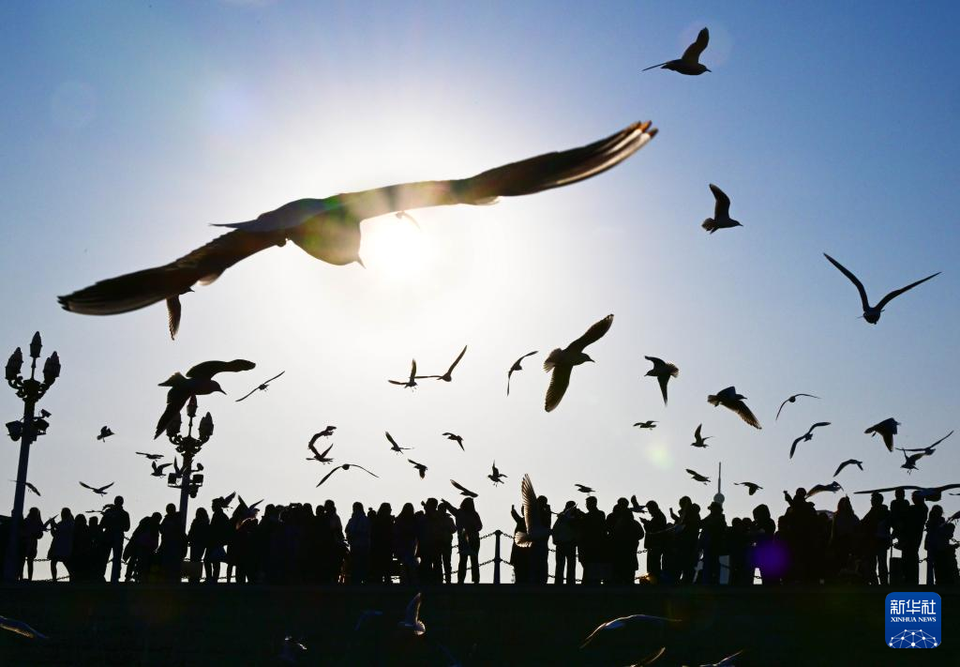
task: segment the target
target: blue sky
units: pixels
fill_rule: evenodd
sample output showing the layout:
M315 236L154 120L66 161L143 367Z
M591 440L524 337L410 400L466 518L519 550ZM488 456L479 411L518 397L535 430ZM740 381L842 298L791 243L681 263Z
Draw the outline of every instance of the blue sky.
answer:
M781 511L780 490L828 481L840 460L862 458L867 470L841 473L844 488L957 482L959 441L949 440L910 477L864 428L891 415L900 419L902 443L923 446L956 427L960 278L953 268L958 249L960 77L952 65L957 8L950 3L845 5L837 3L603 3L310 3L306 2L80 3L49 10L27 3L0 6L0 269L4 283L0 343L25 346L36 328L61 356L64 374L43 405L54 414L52 431L33 450L30 479L43 490L42 513L98 506L76 482L115 482L136 516L177 499L132 451L172 449L149 440L165 396L155 383L206 358L250 358L259 369L223 383L232 396L204 399L218 430L201 458L209 474L200 501L237 489L246 497L319 502L332 497L344 513L355 498L368 504L453 496L449 477L481 492L478 505L488 527L506 527L523 472L557 505L574 496L574 481L598 488L601 507L632 493L673 505L686 492L705 507L713 491L689 481L684 467L712 475L722 460L728 517L747 513L759 501ZM168 340L162 306L104 319L61 312L54 298L103 278L167 262L215 236L208 224L248 220L287 201L409 180L458 177L541 152L578 146L649 117L661 133L623 166L586 183L489 207L416 211L422 235L387 217L364 224L366 268L326 266L292 247L267 251L229 270L216 284L185 297L181 337ZM570 390L556 413L543 414L542 355L530 360L506 399L505 371L519 354L565 345L610 311L617 316L610 334L589 351L598 364L576 369ZM344 475L315 491L320 467L303 462L307 437L327 424L339 425L333 456L370 466L383 481ZM821 257L825 250L860 276L873 298L941 269L943 275L892 303L876 328L861 321L855 289ZM677 56L704 25L713 38L702 59L714 72L696 78L640 68ZM442 371L465 343L470 346L454 382L407 392L383 381L404 375L413 356L425 371ZM765 427L757 432L704 399L731 383L746 396ZM743 228L708 236L698 225L712 213L711 181L727 191ZM662 356L682 368L665 410L644 355ZM431 469L422 483L407 462L387 452L386 429ZM237 406L231 399L284 368L288 373L268 392ZM834 422L788 462L789 442L820 420ZM779 401L800 390L824 397L789 407L773 422ZM494 457L510 482L495 491L484 478ZM706 451L687 447L700 422L714 438ZM16 446L0 449L0 469L16 474ZM766 487L753 499L728 483L749 479ZM7 420L18 415L19 403L10 391L0 397ZM464 434L466 454L439 436L446 429ZM93 440L103 423L119 434L106 445ZM644 418L661 422L653 432L630 428ZM820 497L818 507L833 509L837 498Z

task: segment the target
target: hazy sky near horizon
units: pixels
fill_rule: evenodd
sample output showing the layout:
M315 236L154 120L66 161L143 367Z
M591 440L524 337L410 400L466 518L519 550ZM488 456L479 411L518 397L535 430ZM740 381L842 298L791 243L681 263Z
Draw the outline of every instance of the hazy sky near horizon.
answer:
M575 496L575 481L595 487L603 509L630 493L671 506L685 493L705 507L716 489L691 482L686 467L714 478L721 461L728 520L763 502L782 513L782 490L828 482L841 460L861 458L866 471L847 468L838 479L848 491L905 483L935 485L960 481L960 434L947 441L910 476L865 428L892 415L902 422L899 444L925 446L958 426L960 191L960 76L953 65L958 6L950 3L853 5L745 3L336 3L239 1L192 3L69 2L50 12L33 3L0 5L0 278L3 282L0 354L27 344L37 328L62 361L63 375L41 405L53 413L51 432L32 448L30 479L45 495L26 499L47 516L65 506L84 511L103 504L76 482L115 483L135 518L178 499L133 451L173 452L170 443L150 440L166 396L156 383L205 359L249 358L259 367L221 382L230 395L201 399L217 430L201 456L208 477L198 501L237 490L248 500L336 502L345 521L351 501L417 503L430 495L455 500L450 477L480 493L477 505L488 529L512 527L508 512L525 471L556 508ZM588 143L646 118L661 130L653 142L619 167L585 183L488 207L414 210L423 232L390 216L364 223L363 268L324 265L291 245L254 256L184 299L181 335L171 343L162 305L106 319L65 313L54 298L104 278L166 263L216 236L209 224L249 220L288 201L411 180L462 177L509 161ZM575 368L569 391L556 412L544 414L543 354L572 340L609 312L617 316L609 334L588 350L597 363ZM944 274L892 302L876 327L862 321L856 290L821 254L827 251L862 278L872 299L939 270ZM324 468L304 460L308 436L328 424L338 425L333 457L371 467L382 479L342 471L315 490ZM702 60L713 72L696 78L641 68L678 56L704 25L712 35ZM405 376L412 356L424 372L442 372L464 344L470 346L451 384L424 380L415 393L386 383ZM736 385L765 427L758 432L704 399L727 385ZM699 224L714 211L710 182L726 190L743 228L707 235ZM666 409L643 355L661 356L681 368ZM18 446L0 447L0 508L12 505ZM429 468L425 482L383 439L387 429ZM789 444L815 421L832 421L788 461ZM533 349L542 353L528 361L505 397L506 371L515 358ZM268 391L237 405L232 400L282 369L287 373ZM4 421L20 415L21 402L9 390L0 392ZM781 400L801 390L823 397L789 406L773 421ZM509 482L496 490L486 478L494 458ZM766 487L753 498L731 483L746 479ZM700 422L711 447L688 447ZM466 453L439 435L448 430L464 435ZM105 444L94 439L104 423L118 434ZM653 432L631 428L645 418L660 422ZM821 495L817 507L834 509L837 496ZM868 498L852 496L861 516Z

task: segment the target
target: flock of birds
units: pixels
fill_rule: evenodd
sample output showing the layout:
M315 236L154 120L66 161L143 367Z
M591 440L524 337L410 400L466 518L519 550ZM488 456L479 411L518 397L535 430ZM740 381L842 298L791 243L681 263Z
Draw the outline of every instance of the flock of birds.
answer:
M234 264L262 250L292 242L314 257L334 265L360 264L361 221L390 213L418 224L406 210L455 204L486 205L498 199L537 193L591 178L625 161L658 134L649 121L631 125L606 138L578 148L541 155L485 171L470 178L406 183L324 198L295 200L250 221L221 225L232 230L169 264L104 280L58 299L67 311L101 316L128 312L163 301L167 304L169 334L175 339L181 320L180 298L198 284L209 284ZM191 397L224 392L214 377L221 373L254 369L254 363L238 358L232 361L208 361L173 375L160 385L168 388L166 406L156 426L155 438L179 421L180 413ZM543 407L549 412L557 408L568 390L573 368L594 360L584 351L608 333L615 317L611 314L590 326L584 334L564 347L552 349L542 366L551 375ZM823 256L855 286L860 296L863 320L874 325L893 299L939 275L935 273L893 291L871 306L861 280L826 252ZM517 532L515 544L526 548L545 535L531 479L525 474L520 483L526 529ZM706 27L680 57L644 69L659 68L693 76L711 71L699 61L710 40ZM584 649L628 628L679 623L675 619L636 615L614 619L599 626L581 645ZM733 385L706 397L710 405L729 409L749 425L760 430L760 422ZM730 216L731 200L717 185L709 184L715 200L714 215L701 224L708 233L744 226ZM644 357L654 365L645 375L657 380L666 406L670 380L679 377L679 367L655 356ZM404 388L417 388L417 380L434 379L449 382L467 350L466 345L442 375L418 375L414 359L407 379L387 381ZM331 425L312 436L307 460L331 465L333 443L320 452L316 442L332 436L337 427ZM922 458L932 456L953 431L928 447L898 448L906 458L902 468L913 471ZM398 626L418 636L427 630L418 616L422 597L417 593ZM865 434L879 435L891 453L899 422L890 417L866 429ZM960 488L960 483L936 487L899 486L858 492L914 490L927 499L937 500L947 490ZM0 627L35 639L44 636L20 622L0 617ZM788 455L792 460L801 443L809 443L817 430L831 425L821 420L792 442ZM356 469L377 478L376 474L358 463L341 463L328 471L316 486L322 485L337 472ZM515 373L523 370L522 362L539 352L534 350L519 357L507 370L507 396ZM838 481L812 486L806 495L842 490ZM137 452L151 460L153 476L162 476L168 464L158 464L159 455ZM786 405L802 398L820 398L809 393L796 393L785 399L777 411L777 420ZM835 469L834 478L851 465L863 470L863 461L848 458ZM386 431L390 451L403 456L408 450ZM708 448L700 423L694 433L693 448ZM494 464L489 479L497 486L507 477ZM426 477L428 465L407 459L421 479ZM238 400L243 401L281 376L282 372L259 385ZM753 481L736 482L753 495L763 487ZM479 495L451 479L452 486L467 498ZM82 486L101 496L114 484L97 487L81 482ZM706 484L711 479L691 469L686 470L694 481ZM637 664L649 664L664 654L664 646ZM713 665L733 667L740 651ZM464 448L462 436L446 431L442 435ZM657 421L645 420L633 425L642 429L656 429ZM105 425L96 439L104 441L114 433ZM578 492L594 493L590 485L576 484ZM288 637L286 650L303 646Z

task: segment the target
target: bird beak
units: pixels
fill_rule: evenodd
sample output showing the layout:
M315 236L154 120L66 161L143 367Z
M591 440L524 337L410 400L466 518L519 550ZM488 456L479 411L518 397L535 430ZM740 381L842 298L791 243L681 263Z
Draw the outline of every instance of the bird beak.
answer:
M226 395L226 393L222 388L218 388L216 391L225 395Z
M357 263L363 268L365 269L366 268L364 263L360 257L358 256L356 260L354 261Z
M705 68L705 71L707 72L711 72L713 71L708 68Z

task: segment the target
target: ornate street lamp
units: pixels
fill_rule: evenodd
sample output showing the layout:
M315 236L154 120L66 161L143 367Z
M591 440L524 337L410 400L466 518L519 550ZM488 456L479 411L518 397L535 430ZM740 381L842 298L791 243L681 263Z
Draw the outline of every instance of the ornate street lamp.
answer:
M193 428L198 406L196 396L191 396L187 405L188 431L185 436L180 434L182 421L179 415L167 425L166 435L183 459L183 465L179 473L171 473L168 478L168 486L180 489L180 497L179 510L182 530L186 533L188 502L188 498L195 497L204 480L203 474L193 474L193 460L207 441L212 437L214 428L211 414L207 412L200 420L197 431L197 437L193 436Z
M6 423L7 432L13 441L20 443L19 459L15 494L2 579L12 582L18 578L17 567L18 563L19 529L23 514L30 446L40 436L45 434L49 424L46 418L50 414L44 412L41 418L35 418L35 407L60 375L60 361L56 352L46 359L42 371L43 381L36 379L36 366L42 350L42 340L38 331L32 339L28 349L31 359L30 377L22 377L23 353L19 347L10 355L5 368L5 380L24 403L23 419Z

